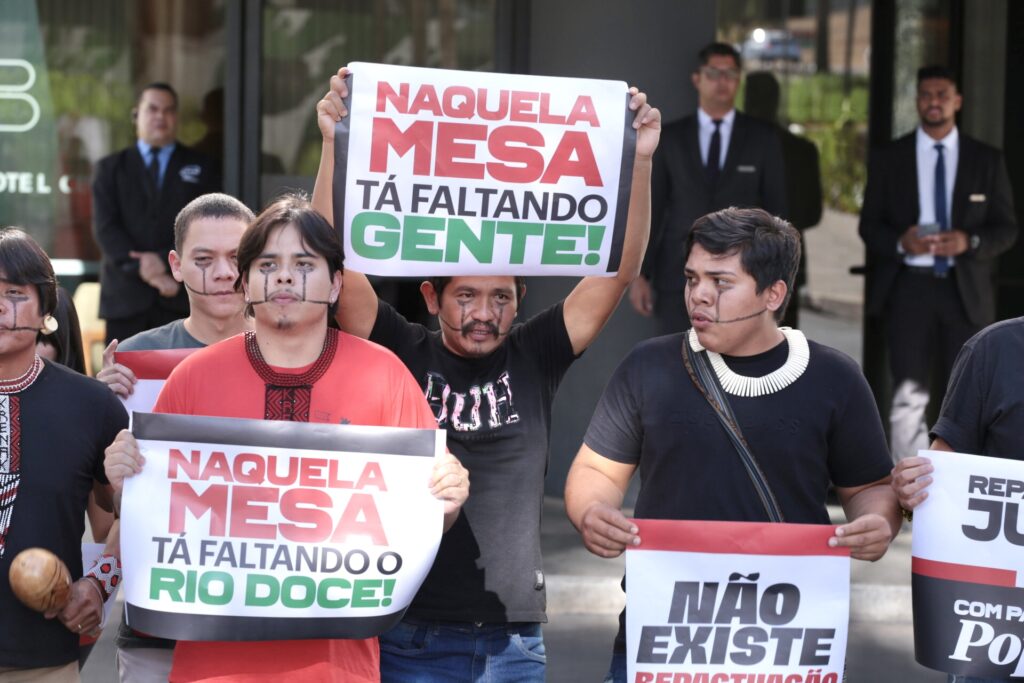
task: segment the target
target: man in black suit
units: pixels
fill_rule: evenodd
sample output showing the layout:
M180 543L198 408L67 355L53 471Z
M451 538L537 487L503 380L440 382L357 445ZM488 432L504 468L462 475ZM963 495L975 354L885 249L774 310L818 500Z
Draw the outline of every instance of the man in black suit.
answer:
M213 165L208 159L176 141L178 94L166 83L153 83L144 88L132 113L138 139L136 144L106 157L98 163L93 184L93 208L94 234L102 252L100 317L105 318L107 341L122 339L185 316L189 310L185 293L167 270L167 255L174 245L173 224L178 211L194 198L219 189L220 182Z
M655 155L652 182L652 226L650 243L641 274L630 288L630 302L641 315L656 317L660 334L678 333L689 326L684 301L684 246L691 226L698 217L729 206L762 208L772 214L787 217L782 150L776 131L772 126L736 111L734 105L741 73L741 56L730 44L712 43L698 52L698 65L690 78L698 93L699 108L696 113L664 128L661 145Z
M929 398L928 378L934 366L940 374L932 378L936 393L945 387L954 360L961 346L975 333L995 320L994 276L998 256L1012 246L1017 235L1010 183L1000 151L959 133L954 119L963 101L951 72L943 67L924 67L918 71L917 107L921 124L915 131L872 153L859 231L867 247L871 276L866 305L867 315L882 316L885 323L894 391L890 419L892 452L896 460L915 455L919 448L928 448L928 432L924 420Z

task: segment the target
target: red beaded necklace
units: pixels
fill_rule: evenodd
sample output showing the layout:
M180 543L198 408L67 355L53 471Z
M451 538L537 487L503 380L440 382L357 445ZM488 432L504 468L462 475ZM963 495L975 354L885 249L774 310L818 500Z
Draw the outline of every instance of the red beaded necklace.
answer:
M324 345L318 359L304 372L297 374L281 373L274 370L264 359L257 344L255 332L249 331L245 333L245 347L250 363L258 375L266 384L264 419L271 420L298 421L309 421L312 387L324 375L332 362L338 345L338 331L329 328L325 337Z
M18 393L31 386L39 376L44 366L41 357L37 354L28 370L20 377L8 380L0 380L0 394L8 395Z

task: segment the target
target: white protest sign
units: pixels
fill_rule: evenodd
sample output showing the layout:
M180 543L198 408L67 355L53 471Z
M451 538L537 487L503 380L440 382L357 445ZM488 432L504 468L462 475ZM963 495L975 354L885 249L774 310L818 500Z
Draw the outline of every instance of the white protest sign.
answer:
M335 134L334 222L343 232L347 266L361 273L396 276L471 275L612 275L617 271L625 232L635 141L625 82L530 76L352 63L349 115L339 123Z
M988 678L1024 677L1024 492L1024 462L1005 459L936 451L922 451L935 468L926 500L914 510L912 551L915 657L923 665L949 673Z
M306 638L367 638L384 631L399 620L431 567L440 540L444 505L430 494L427 484L436 457L444 451L444 431L167 415L135 414L133 429L147 463L141 473L125 481L122 516L122 544L128 624L151 635L190 640L262 640Z
M626 612L627 680L634 683L688 683L743 680L771 680L771 675L789 683L839 683L843 676L848 627L850 558L847 549L827 546L835 528L821 525L645 520L636 518L641 544L626 551L627 608Z

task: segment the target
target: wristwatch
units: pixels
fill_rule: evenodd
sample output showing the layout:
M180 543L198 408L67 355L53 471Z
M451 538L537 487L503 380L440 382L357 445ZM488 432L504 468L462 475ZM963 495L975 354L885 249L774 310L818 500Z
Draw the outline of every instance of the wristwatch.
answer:
M970 251L975 251L979 248L981 243L981 239L980 235L976 234L971 234L969 237L969 247Z

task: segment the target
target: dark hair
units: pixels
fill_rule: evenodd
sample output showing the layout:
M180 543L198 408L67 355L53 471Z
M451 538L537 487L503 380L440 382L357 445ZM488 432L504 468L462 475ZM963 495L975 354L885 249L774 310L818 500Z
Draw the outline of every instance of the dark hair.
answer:
M181 253L189 228L194 221L209 218L233 218L239 220L248 225L255 219L253 212L243 203L230 195L219 193L209 193L200 196L188 203L177 215L174 225L174 240L175 250Z
M343 272L344 251L335 229L311 205L308 200L299 195L286 195L277 199L264 208L242 235L237 254L239 275L234 287L238 291L252 264L264 251L269 236L275 229L290 225L296 228L305 247L326 259L331 277L337 272ZM328 307L328 320L330 325L334 319L337 306L336 302ZM245 306L245 315L252 318L253 310L251 303Z
M63 287L57 287L57 305L53 315L58 323L58 328L54 333L47 335L40 333L36 340L53 347L56 351L56 362L85 375L85 361L83 344L79 319L72 298Z
M174 88L169 83L163 82L152 82L142 87L138 92L138 96L136 99L136 106L141 103L144 93L149 90L157 90L169 93L173 97L175 109L178 105L178 95Z
M782 318L792 296L795 277L800 259L801 249L799 232L788 222L761 209L730 207L704 216L696 220L687 238L685 258L689 257L694 245L698 244L712 255L723 255L740 254L743 269L755 279L758 295L780 279L787 284L787 294L782 306L775 313L776 320Z
M918 69L917 76L917 84L919 87L924 80L933 79L941 79L949 81L956 87L957 82L953 72L950 68L939 65L927 65Z
M436 276L429 278L429 280L434 289L439 301L442 293L453 278L449 276ZM525 290L526 284L525 277L521 276L514 276L515 282L516 305L518 306L525 294Z
M712 42L701 49L697 55L697 71L701 67L706 66L712 56L723 56L732 57L738 69L742 68L742 60L740 54L734 46L730 44L721 42Z
M33 285L37 288L40 304L40 314L44 316L53 314L57 305L57 282L49 257L32 237L20 229L12 227L0 228L0 273L6 281L19 285Z

